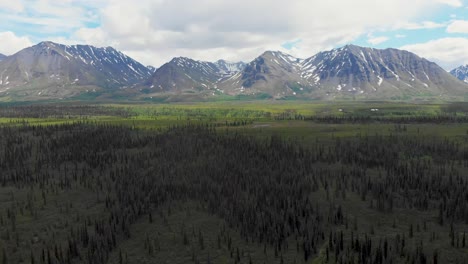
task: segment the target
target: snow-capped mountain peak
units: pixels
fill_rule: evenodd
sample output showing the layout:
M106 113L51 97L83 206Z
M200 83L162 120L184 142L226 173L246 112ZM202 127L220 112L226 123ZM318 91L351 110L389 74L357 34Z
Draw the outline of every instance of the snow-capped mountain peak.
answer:
M241 71L245 68L246 64L243 62L231 62L224 60L219 60L214 63L222 73L229 75L231 75Z
M464 83L468 83L468 63L467 65L461 66L450 71L451 74L456 77L460 80L466 82Z
M0 93L3 85L4 90L20 86L30 86L36 89L41 89L41 95L47 94L47 90L53 87L64 87L65 90L72 87L83 86L91 86L103 88L117 88L134 85L147 79L151 74L150 70L138 62L119 51L111 47L99 48L87 45L65 45L47 41L22 50L15 54L4 59L0 64L0 69L2 73L0 77Z

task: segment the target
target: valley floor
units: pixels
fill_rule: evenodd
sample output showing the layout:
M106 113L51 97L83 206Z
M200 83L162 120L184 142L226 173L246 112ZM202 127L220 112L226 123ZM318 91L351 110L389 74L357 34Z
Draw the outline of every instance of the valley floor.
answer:
M468 255L465 233L468 229L468 104L413 104L380 102L362 103L256 102L158 104L70 104L0 105L0 263L305 263L466 263Z

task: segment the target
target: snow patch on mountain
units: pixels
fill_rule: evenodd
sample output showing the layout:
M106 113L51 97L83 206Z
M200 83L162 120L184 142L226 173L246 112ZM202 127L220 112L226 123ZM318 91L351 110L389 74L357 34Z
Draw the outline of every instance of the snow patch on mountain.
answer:
M466 82L464 83L468 83L468 63L467 65L461 66L450 71L451 74L456 77L460 80Z

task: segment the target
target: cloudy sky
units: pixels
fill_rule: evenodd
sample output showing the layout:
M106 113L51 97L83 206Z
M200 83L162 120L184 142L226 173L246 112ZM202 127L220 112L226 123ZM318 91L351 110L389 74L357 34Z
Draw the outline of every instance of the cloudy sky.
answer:
M0 0L0 53L10 55L25 47L47 40L65 44L88 44L100 47L112 46L147 65L159 66L177 56L185 56L200 60L214 61L221 58L234 61L249 61L267 50L280 50L301 58L307 58L322 50L327 50L349 44L379 48L391 47L405 49L438 63L447 70L468 62L468 0L276 0L237 0L233 1L215 0L57 0Z

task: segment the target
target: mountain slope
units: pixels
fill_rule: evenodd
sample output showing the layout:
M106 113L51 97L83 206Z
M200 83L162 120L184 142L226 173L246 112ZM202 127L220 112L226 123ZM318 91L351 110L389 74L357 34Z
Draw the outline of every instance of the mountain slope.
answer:
M214 63L217 67L219 72L223 75L229 77L241 71L246 67L246 63L242 62L230 62L223 60L218 60L218 61Z
M178 57L173 59L159 68L155 72L147 83L153 89L157 91L172 91L193 90L195 89L199 91L208 88L212 88L219 77L217 68L215 64L207 62L201 62L182 57Z
M157 69L156 67L149 65L147 66L146 66L149 71L153 74Z
M229 94L268 94L275 97L280 97L290 95L296 95L305 91L303 87L306 86L305 80L300 76L300 70L301 60L287 54L277 51L267 51L250 63L246 65L243 71L236 74L230 78L222 82L219 86Z
M342 48L319 53L303 62L301 76L307 80L310 86L315 88L319 94L332 96L353 95L359 95L370 98L378 97L382 98L414 96L451 96L462 95L467 92L467 87L436 64L409 52L395 49L388 49L382 50L349 45Z
M444 98L464 96L468 90L468 86L452 76L436 64L407 51L392 49L380 50L349 45L342 48L321 52L310 58L302 60L280 52L266 52L247 65L243 71L217 85L230 94L267 94L275 98L288 97L335 99L343 98L380 99Z
M151 73L149 69L122 53L110 47L104 48L97 48L92 46L82 45L67 46L50 42L43 42L23 50L7 58L0 62L0 96L13 93L19 96L30 96L35 95L45 97L60 98L73 96L85 91L117 88L132 85L147 79Z
M0 54L0 61L4 60L7 56L3 54Z
M454 76L460 80L466 82L464 83L468 83L468 65L464 65L466 66L461 66L457 68L452 70L450 73Z
M150 91L175 92L187 91L191 92L198 91L196 92L216 90L218 87L218 83L242 70L245 64L241 63L232 63L221 60L214 63L210 62L197 61L192 59L181 57L173 59L156 70L152 76L145 84L150 87Z
M221 60L214 62L205 62L182 57L175 58L157 69L150 66L146 67L111 47L101 48L84 45L67 46L50 42L43 42L10 56L0 57L0 97L7 97L13 100L29 100L66 98L82 95L86 98L100 96L135 97L150 97L155 94L164 93L181 95L188 94L198 97L212 96L221 94L236 95L262 95L259 97L319 99L331 100L338 99L388 99L441 98L448 99L465 96L468 90L468 66L458 68L451 72L455 77L445 71L436 64L409 52L395 49L381 50L350 45L334 50L321 52L305 60L277 51L267 51L248 64L240 62L236 63Z

